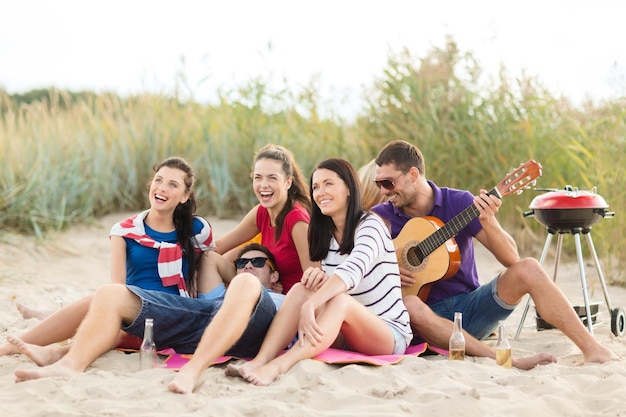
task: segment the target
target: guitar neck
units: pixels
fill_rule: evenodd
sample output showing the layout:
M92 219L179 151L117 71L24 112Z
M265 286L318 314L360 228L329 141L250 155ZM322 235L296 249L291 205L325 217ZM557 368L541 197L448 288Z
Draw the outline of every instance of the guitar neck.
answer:
M444 225L418 244L417 248L421 253L421 261L429 255L448 240L456 235L461 230L467 226L472 220L479 216L480 213L474 204L472 204L454 217ZM502 198L495 187L486 194Z

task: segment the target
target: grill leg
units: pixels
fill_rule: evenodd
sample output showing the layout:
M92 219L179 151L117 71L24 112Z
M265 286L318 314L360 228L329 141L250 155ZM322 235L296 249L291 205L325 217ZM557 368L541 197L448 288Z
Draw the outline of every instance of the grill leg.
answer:
M579 266L579 270L581 279L581 283L584 300L587 319L587 326L589 331L593 336L593 329L588 296L587 288L587 284L585 275L580 236L581 228L576 228L572 231L575 240L577 257Z
M514 338L517 339L520 334L525 321L529 309L531 298L529 295L527 298L526 304L515 335ZM542 266L547 255L551 242L554 233L548 233L547 237L539 262ZM557 244L557 248L560 247L562 240L562 235L559 235L558 243ZM556 279L556 270L558 262L555 263L554 279ZM558 249L556 250L560 253Z
M609 298L608 291L605 280L597 254L591 237L591 232L585 234L589 249L593 258L596 269L604 295L607 307L610 313L613 311L611 303Z

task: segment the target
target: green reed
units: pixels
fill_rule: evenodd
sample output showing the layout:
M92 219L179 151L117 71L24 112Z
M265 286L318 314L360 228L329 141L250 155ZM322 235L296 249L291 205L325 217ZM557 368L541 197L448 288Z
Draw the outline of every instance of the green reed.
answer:
M595 225L592 232L600 258L611 266L606 274L613 282L626 282L622 269L626 258L625 221L619 210L626 206L625 167L620 163L626 132L624 99L576 108L564 98L553 97L534 77L509 78L505 68L496 80L485 80L472 54L459 51L452 40L442 48L435 48L424 58L414 58L407 50L391 56L383 72L365 92L370 106L350 123L335 116L321 117L315 84L300 91L270 91L266 80L256 79L234 91L220 91L218 103L203 104L173 96L148 94L124 98L111 94L73 94L51 90L44 98L27 104L0 92L0 156L4 162L0 170L0 224L3 231L39 235L115 211L146 208L146 185L151 177L153 165L174 154L187 158L197 171L196 195L202 216L239 217L256 203L249 179L254 152L266 143L282 144L293 152L306 177L322 158L333 156L347 158L357 167L372 159L383 144L392 139L404 139L419 145L427 160L427 176L440 184L474 191L493 188L508 172L530 158L543 164L543 174L536 187L561 189L568 184L585 190L595 187L618 215ZM522 217L532 199L541 192L530 189L519 195L507 196L498 218L514 235L523 254L538 255L547 232L532 218Z
M605 273L613 282L626 282L623 267L626 242L623 233L626 220L622 221L618 211L626 205L625 169L620 160L625 151L626 125L625 98L597 105L586 103L581 111L564 98L554 98L536 78L524 76L514 80L509 79L504 68L498 79L485 84L480 75L480 69L470 54L462 54L451 40L443 49L435 49L425 58L417 61L407 50L390 58L384 74L378 79L369 103L369 111L360 123L364 132L363 140L375 142L377 147L392 139L406 139L418 145L424 154L427 164L427 176L440 184L478 192L481 187L488 190L522 162L533 159L543 164L543 174L536 184L539 188L562 189L568 184L583 190L596 189L618 213L614 219L607 218L593 227L592 232L598 255L610 266ZM523 216L533 198L543 192L530 189L518 196L507 196L498 218L514 235L522 253L537 256L548 233L535 219ZM573 239L565 239L566 253L573 253Z

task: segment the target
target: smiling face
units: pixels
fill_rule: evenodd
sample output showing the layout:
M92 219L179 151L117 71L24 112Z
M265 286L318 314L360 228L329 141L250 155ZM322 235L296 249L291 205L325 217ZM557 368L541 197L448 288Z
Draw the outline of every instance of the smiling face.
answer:
M381 186L380 189L381 194L396 207L401 208L412 205L415 201L417 193L415 186L410 180L410 174L416 175L418 171L414 168L410 169L409 172L404 173L396 168L395 164L389 163L377 167L375 171L375 180L389 180L388 184L392 184L392 188L390 189Z
M169 210L173 211L179 203L184 203L189 199L190 193L185 184L185 172L180 169L162 166L155 174L150 185L149 194L149 199L152 210L166 211Z
M258 277L262 285L266 288L271 288L272 284L273 283L278 281L278 272L271 269L270 262L266 261L262 267L255 267L250 260L241 268L237 268L237 273L248 272ZM267 255L263 252L258 250L250 250L241 254L239 259L243 258L247 259L260 258L268 259Z
M273 159L263 158L255 163L253 174L253 188L256 196L262 206L268 209L275 209L280 211L287 201L288 197L288 191L292 181L291 177L287 178L281 162Z
M328 169L320 168L315 171L312 176L311 188L313 200L323 214L334 219L345 218L348 207L349 190L347 185L339 176L336 172Z

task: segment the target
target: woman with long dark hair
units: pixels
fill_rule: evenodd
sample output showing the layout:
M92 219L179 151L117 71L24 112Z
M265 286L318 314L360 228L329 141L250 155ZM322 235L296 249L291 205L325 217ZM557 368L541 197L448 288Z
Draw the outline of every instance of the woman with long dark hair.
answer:
M195 174L188 162L179 157L170 157L153 167L154 174L148 186L148 197L150 208L120 222L113 226L110 233L111 257L111 282L138 286L142 288L187 296L196 294L199 285L203 291L209 291L221 278L213 279L212 283L205 282L197 283L199 265L207 265L201 275L215 277L209 270L221 264L208 265L201 253L212 252L215 247L212 229L205 219L195 214L196 204L193 190ZM92 296L90 295L71 304L49 316L19 337L23 342L43 346L71 338L86 315ZM10 342L0 346L0 355L19 353L18 349ZM232 267L231 279L235 271ZM9 336L8 340L16 340Z
M322 262L322 268L312 267L306 270L300 283L296 284L287 295L269 330L257 357L241 366L230 365L225 373L231 376L240 376L257 385L269 385L279 375L286 372L300 360L314 357L332 345L371 355L403 354L412 337L408 314L402 300L399 272L393 244L387 227L379 217L363 209L358 177L354 168L345 160L333 158L321 162L313 171L310 183L311 197L315 204L312 210L308 240L311 260ZM296 333L299 340L284 354L277 356L293 338Z

